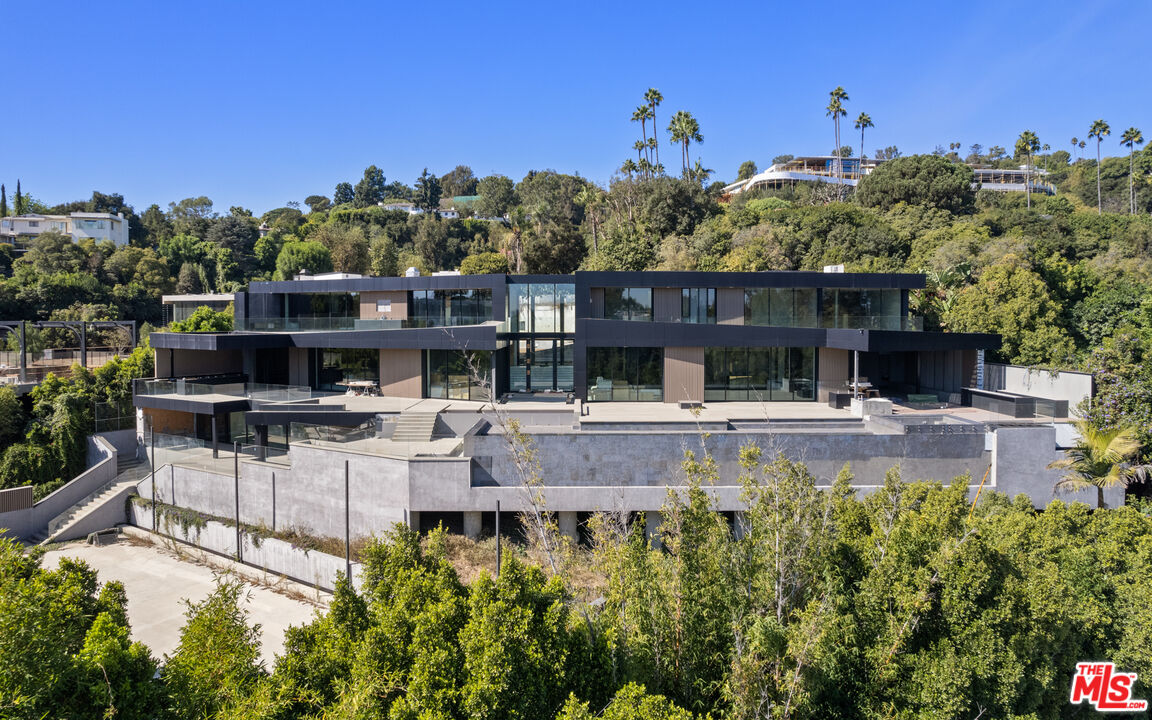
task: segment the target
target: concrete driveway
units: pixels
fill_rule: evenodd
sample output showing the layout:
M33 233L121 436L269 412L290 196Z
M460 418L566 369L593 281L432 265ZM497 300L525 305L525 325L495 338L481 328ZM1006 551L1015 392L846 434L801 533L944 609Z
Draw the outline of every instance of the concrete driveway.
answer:
M133 639L141 641L151 649L153 656L159 659L175 650L185 618L183 598L198 603L214 589L215 568L182 559L169 550L123 540L101 547L78 543L73 543L45 554L44 567L54 568L63 556L82 560L98 572L99 581L119 580L125 586L128 602L128 615ZM262 625L262 657L266 667L270 672L275 654L283 654L285 630L290 626L305 624L311 620L319 605L262 586L249 584L248 604L249 622ZM223 567L232 564L215 558Z

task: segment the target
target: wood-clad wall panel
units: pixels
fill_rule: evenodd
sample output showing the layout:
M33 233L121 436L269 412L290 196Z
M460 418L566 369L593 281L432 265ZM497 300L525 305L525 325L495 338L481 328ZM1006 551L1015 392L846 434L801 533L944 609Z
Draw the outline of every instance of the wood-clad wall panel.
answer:
M381 349L380 354L380 385L381 393L386 396L421 398L423 393L421 362L421 351L417 349Z
M681 318L681 298L682 294L680 288L655 288L653 292L654 296L653 301L653 320L659 322L675 322Z
M664 402L696 401L702 403L704 395L704 347L666 347L665 352L664 381Z
M717 323L724 324L743 325L745 300L743 288L717 288Z
M360 319L380 319L381 315L386 319L406 319L408 315L408 295L407 291L376 291L360 293ZM377 312L377 304L379 300L391 300L391 307L389 311L383 313Z

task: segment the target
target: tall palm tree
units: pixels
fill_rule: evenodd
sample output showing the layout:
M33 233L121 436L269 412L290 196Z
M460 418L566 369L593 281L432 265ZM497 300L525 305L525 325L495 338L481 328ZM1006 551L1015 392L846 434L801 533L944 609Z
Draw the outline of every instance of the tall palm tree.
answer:
M681 144L682 154L682 176L687 178L689 169L689 147L692 142L702 142L703 138L699 130L699 122L687 111L677 111L671 118L668 131L672 140Z
M1071 139L1071 145L1073 149L1073 154L1075 154L1080 142L1078 138L1074 136Z
M1041 151L1045 153L1044 160L1044 170L1047 174L1047 164L1049 155L1047 154L1050 152L1051 148L1049 144L1046 143L1041 146Z
M1037 135L1029 130L1024 130L1015 144L1017 155L1024 154L1028 157L1025 186L1026 188L1027 206L1030 210L1030 195L1032 159L1033 154L1040 149L1040 145Z
M1088 137L1090 139L1096 139L1098 160L1096 168L1097 172L1098 204L1098 215L1102 213L1101 174L1101 168L1100 145L1102 139L1110 134L1110 126L1102 119L1098 119L1092 124Z
M620 171L629 176L630 177L637 171L638 167L635 161L629 158L621 165Z
M638 162L644 158L643 153L647 146L647 143L638 140L633 143L633 149L636 150L638 155L637 160Z
M1133 185L1133 168L1134 146L1143 144L1144 140L1141 131L1135 127L1131 127L1122 134L1121 145L1127 145L1130 151L1129 193L1130 207L1130 214L1135 214L1135 199Z
M1127 461L1133 457L1140 447L1135 426L1127 426L1105 431L1098 429L1084 421L1078 421L1076 426L1080 434L1080 441L1066 452L1066 457L1049 464L1049 469L1063 469L1067 471L1054 487L1061 493L1095 488L1097 492L1097 508L1104 508L1104 489L1118 485L1125 487L1133 480L1146 475L1147 467L1130 467Z
M842 181L841 145L840 126L840 118L848 115L842 104L850 98L842 86L838 86L829 93L830 101L826 109L826 116L833 117L835 137L835 171L838 178Z
M693 180L703 185L714 172L714 170L703 167L699 159L697 159L690 172Z
M860 165L860 174L862 177L863 169L863 161L865 157L864 146L864 135L865 129L875 127L871 118L866 112L861 112L855 122L854 128L860 130L861 136L861 142L859 155Z
M650 117L653 121L654 133L654 139L657 135L656 130L656 107L659 106L663 99L662 94L655 88L649 88L643 98L648 102L651 113ZM655 166L660 167L658 141L655 147Z
M647 148L652 151L649 157L658 157L658 143L656 136L655 121L654 124L654 135L647 140ZM659 165L658 159L652 163L653 171L654 176L660 173L655 171Z
M638 106L632 115L631 121L636 122L641 122L642 128L642 136L645 146L647 141L646 128L646 121L651 118L651 112L647 105L643 106Z

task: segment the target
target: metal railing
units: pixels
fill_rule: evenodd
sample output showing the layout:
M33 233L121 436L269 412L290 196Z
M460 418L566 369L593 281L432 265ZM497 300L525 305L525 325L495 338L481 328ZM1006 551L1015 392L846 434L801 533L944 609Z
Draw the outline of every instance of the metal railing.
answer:
M238 330L252 332L289 332L382 330L447 327L478 325L494 321L491 316L463 316L396 319L362 319L358 317L327 317L261 318L245 318L237 326Z

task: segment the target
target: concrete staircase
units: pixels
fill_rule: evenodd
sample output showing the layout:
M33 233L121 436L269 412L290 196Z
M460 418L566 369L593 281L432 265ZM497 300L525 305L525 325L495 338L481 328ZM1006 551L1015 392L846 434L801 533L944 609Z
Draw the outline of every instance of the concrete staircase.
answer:
M117 470L120 471L116 478L63 513L50 521L47 528L33 536L32 541L38 545L86 536L87 532L75 533L74 528L85 521L91 514L101 509L110 502L117 501L122 502L124 494L136 486L140 479L147 470L147 466L133 456L119 455L117 461Z
M430 442L435 428L438 412L404 412L398 416L392 438L393 442Z

